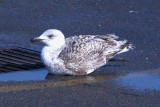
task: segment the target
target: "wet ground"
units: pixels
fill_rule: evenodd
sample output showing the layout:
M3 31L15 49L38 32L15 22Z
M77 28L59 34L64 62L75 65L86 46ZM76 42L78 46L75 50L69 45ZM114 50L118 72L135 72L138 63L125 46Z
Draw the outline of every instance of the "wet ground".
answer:
M122 39L127 39L137 47L133 50L115 57L123 58L129 62L110 62L105 66L90 75L84 76L63 76L49 75L45 69L40 69L27 71L11 72L6 74L1 72L0 77L0 107L15 106L81 106L85 107L92 106L142 106L146 107L151 106L155 107L160 105L159 98L160 100L160 84L159 86L160 78L160 44L159 40L160 36L160 0L120 0L91 0L85 1L81 0L77 1L52 0L41 1L43 0L35 1L22 0L18 1L10 1L6 0L4 1L0 1L0 39L1 41L0 46L19 46L40 51L42 46L37 44L36 45L30 44L29 40L33 37L38 36L47 29L52 28L60 29L68 37L72 35L85 34L99 34L114 33Z

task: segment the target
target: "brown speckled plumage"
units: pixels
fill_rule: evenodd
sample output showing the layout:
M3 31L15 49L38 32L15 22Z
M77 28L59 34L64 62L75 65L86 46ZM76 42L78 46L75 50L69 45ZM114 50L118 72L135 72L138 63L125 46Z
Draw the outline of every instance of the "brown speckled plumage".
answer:
M82 74L80 75L86 74L86 71L92 70L93 71L98 68L106 64L108 60L115 56L119 51L123 50L126 46L122 48L122 46L119 46L118 42L115 40L113 40L118 38L113 35L113 36L110 34L107 35L101 35L103 36L95 35L82 35L70 37L66 39L66 45L62 51L59 56L59 58L65 61L64 64L67 69L71 70L77 74L78 75Z

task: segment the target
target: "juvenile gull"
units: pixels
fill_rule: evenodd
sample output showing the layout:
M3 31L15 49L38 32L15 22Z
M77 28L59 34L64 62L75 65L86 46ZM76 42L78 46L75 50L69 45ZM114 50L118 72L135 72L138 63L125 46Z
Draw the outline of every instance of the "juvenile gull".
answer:
M46 31L40 36L32 39L31 38L31 42L41 42L45 44L41 52L41 58L44 64L47 69L51 74L74 75L85 75L90 73L104 65L112 58L116 55L127 51L133 48L132 44L131 44L125 40L121 41L117 41L118 37L112 34L102 35L83 35L73 36L65 39L64 35L63 34L60 30L54 29L50 29Z

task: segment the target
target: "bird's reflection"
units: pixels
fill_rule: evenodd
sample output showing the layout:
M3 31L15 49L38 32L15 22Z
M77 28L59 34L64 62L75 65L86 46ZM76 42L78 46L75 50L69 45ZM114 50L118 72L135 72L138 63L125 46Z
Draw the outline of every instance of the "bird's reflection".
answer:
M49 74L46 76L46 80L50 80L52 81L48 81L49 87L54 86L63 86L80 85L78 84L85 85L89 85L90 83L94 83L103 82L109 80L114 80L115 83L120 84L123 86L129 87L131 86L135 86L135 89L137 86L137 89L141 88L145 89L143 88L154 89L152 88L159 90L159 74L160 69L158 68L159 69L154 69L150 70L142 71L131 73L115 74L117 73L102 73L104 74L97 72L93 73L89 75L81 76L71 76L53 75ZM144 84L144 81L149 83L148 85Z
M123 74L103 74L93 73L89 75L77 76L73 76L65 75L61 76L63 75L57 75L49 74L49 72L45 79L48 80L50 80L55 82L59 81L57 82L66 82L66 84L70 83L73 84L71 83L75 84L79 84L90 83L94 83L108 80L114 78L121 76Z

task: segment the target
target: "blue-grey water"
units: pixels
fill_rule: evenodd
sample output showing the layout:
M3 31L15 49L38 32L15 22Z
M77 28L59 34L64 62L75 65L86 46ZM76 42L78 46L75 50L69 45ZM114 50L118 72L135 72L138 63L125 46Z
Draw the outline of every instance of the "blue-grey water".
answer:
M0 73L0 81L22 81L37 80L44 80L46 76L48 73L49 72L45 69L36 69L34 70L20 71L5 73Z
M155 89L156 90L160 90L160 72L137 72L133 73L130 73L127 75L117 78L116 81L119 85L126 87L128 87L134 89L140 90L142 91L146 89L151 89L151 90Z
M154 72L150 71L151 72L138 72L130 73L126 75L125 74L120 76L116 76L116 74L113 74L113 79L118 85L129 88L140 90L142 91L146 89L149 89L154 90L152 89L160 90L160 82L159 84L160 78L160 72L158 71ZM36 69L34 70L20 71L5 73L0 73L0 81L22 81L39 80L45 80L46 77L48 73L49 72L45 69ZM98 73L96 76L94 75L90 75L91 77L94 76L93 77L97 83L96 78L100 79L99 78ZM103 78L106 76L101 76L102 80L100 81L105 81L109 79L107 78ZM112 79L111 77L110 79ZM53 79L53 76L52 77Z

